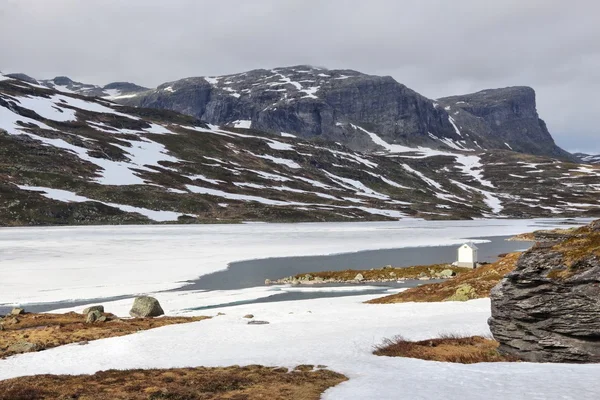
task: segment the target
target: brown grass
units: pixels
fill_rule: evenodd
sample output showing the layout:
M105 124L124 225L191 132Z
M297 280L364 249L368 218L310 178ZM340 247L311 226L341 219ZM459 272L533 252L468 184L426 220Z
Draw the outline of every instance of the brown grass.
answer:
M98 339L128 335L137 331L150 329L168 325L186 323L203 320L210 317L172 317L148 318L120 319L111 314L103 314L108 317L108 321L85 324L85 315L72 312L64 314L27 314L15 316L7 316L0 321L0 359L19 353L9 348L20 342L27 342L37 345L37 351L72 343L85 342Z
M578 231L579 235L568 239L552 247L552 250L560 252L563 256L564 261L567 266L571 267L579 261L585 258L593 255L600 256L600 232L596 232L590 231L588 227L583 227Z
M554 237L558 237L576 234L576 232L580 228L572 227L570 228L559 228L547 230L537 230L537 231L520 234L514 236L509 239L511 241L533 241L545 239L551 239Z
M303 366L293 371L289 371L285 368L271 368L260 366L234 367L223 368L191 368L156 370L131 370L123 371L111 370L89 375L70 376L64 375L41 375L0 381L0 400L76 399L95 400L119 399L138 400L156 400L161 399L186 400L230 399L245 400L261 399L282 400L317 400L325 390L347 380L346 376L327 370L313 370L312 366Z
M457 275L463 273L470 271L472 269L466 268L456 267L449 264L436 264L434 265L403 267L391 267L363 270L355 270L351 269L339 271L330 271L310 272L313 278L319 277L325 280L348 281L353 281L357 274L362 274L365 280L402 279L417 279L421 273L434 278L435 274L447 269L454 271ZM305 278L305 273L294 276L298 279Z
M508 273L514 269L517 261L521 253L510 253L494 263L482 266L474 270L462 274L452 279L440 283L428 284L409 289L403 292L368 301L367 303L374 304L403 303L401 302L438 302L452 299L459 289L469 287L467 298L470 299L489 297L490 290Z
M392 339L386 339L381 345L376 347L374 354L379 356L402 357L416 358L424 360L468 364L483 362L497 362L518 361L513 357L508 357L499 353L497 349L499 345L495 340L478 336L466 337L447 335L440 338L417 341L408 341L399 336Z

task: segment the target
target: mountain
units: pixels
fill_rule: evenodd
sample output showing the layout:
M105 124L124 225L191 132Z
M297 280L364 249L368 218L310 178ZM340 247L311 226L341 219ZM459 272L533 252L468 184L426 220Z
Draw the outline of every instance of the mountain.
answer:
M196 117L216 125L244 126L272 133L286 132L308 139L316 137L343 144L357 151L372 151L380 148L357 126L376 133L389 144L459 150L510 149L519 152L574 160L573 156L556 145L536 110L535 92L531 88L521 87L489 90L467 95L430 100L389 77L373 76L350 70L330 70L308 66L296 66L269 70L255 70L239 74L215 77L196 77L166 83L153 90L139 93L117 101L128 105L172 110Z
M573 160L573 156L556 145L546 126L545 122L539 118L536 108L536 99L534 90L528 87L510 87L502 89L490 89L471 94L442 98L437 100L449 114L456 125L460 127L461 136L467 138L477 146L486 149L495 149L504 148L523 153L543 155L569 159Z
M574 153L573 155L579 160L583 163L594 164L600 164L600 155L592 155L584 153Z
M491 152L460 152L389 144L376 134L356 124L354 129L363 133L381 149L371 154L358 153L342 145L319 139L305 140L288 133L276 134L250 129L210 125L194 117L167 110L123 106L107 100L57 91L38 84L0 76L0 225L155 223L160 222L203 223L253 221L357 221L408 218L442 219L597 215L600 211L600 166L583 166L569 161L502 150Z
M116 99L123 98L149 90L150 89L128 82L114 82L104 86L93 85L74 81L67 77L63 76L52 79L44 80L37 80L23 73L14 73L4 75L7 77L24 81L33 84L39 85L65 93L76 94L91 97L98 97L110 99Z

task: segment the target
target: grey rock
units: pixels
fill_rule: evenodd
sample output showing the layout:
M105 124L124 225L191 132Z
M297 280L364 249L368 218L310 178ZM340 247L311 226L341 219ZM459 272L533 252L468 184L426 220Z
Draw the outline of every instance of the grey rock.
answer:
M98 305L94 306L91 306L84 309L82 313L86 315L93 311L99 311L100 313L104 313L105 311L104 306L102 305Z
M449 269L442 270L444 271L439 272L439 277L444 278L448 278L456 275L456 274L453 270Z
M485 148L511 150L525 153L569 159L575 161L575 157L558 147L549 133L544 121L539 118L536 107L536 98L535 91L529 87L509 87L501 89L489 89L470 94L442 98L437 100L449 113L452 117L464 136L476 141Z
M591 254L571 266L576 273L567 278L556 278L555 274L566 269L562 254L551 250L548 245L541 245L533 248L521 256L514 271L508 274L491 292L492 315L488 322L495 339L500 343L499 351L515 355L526 361L539 362L562 362L577 363L600 362L600 300L600 258Z
M16 343L15 343L8 347L8 352L12 353L16 353L18 354L38 351L42 348L37 344L25 341L21 341Z
M21 315L25 314L25 310L22 308L13 308L10 314L13 315Z
M94 311L90 311L86 316L86 323L90 324L98 321L98 322L102 322L104 321L99 321L100 319L103 316L101 312L97 310L92 310Z
M264 325L269 324L271 323L267 321L251 320L253 321L248 321L248 325Z
M157 299L147 296L140 296L135 299L132 308L129 313L133 317L140 318L151 317L155 317L165 314Z

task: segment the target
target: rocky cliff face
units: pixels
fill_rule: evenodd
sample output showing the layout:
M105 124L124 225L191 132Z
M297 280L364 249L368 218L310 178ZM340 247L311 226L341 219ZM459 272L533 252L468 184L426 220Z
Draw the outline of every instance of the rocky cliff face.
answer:
M492 316L489 320L490 328L496 340L500 342L500 351L518 356L526 361L541 362L600 362L600 220L577 231L568 239L559 243L540 243L521 256L514 271L506 276L504 280L491 291Z
M484 148L502 148L530 154L545 155L566 158L573 157L557 146L549 132L544 121L539 118L536 107L536 99L534 90L528 87L508 87L510 88L485 90L476 93L439 99L437 100L451 116L463 134Z
M389 143L444 145L429 136L430 132L434 132L441 137L459 140L444 110L434 107L433 102L388 77L372 76L349 70L327 70L305 66L268 70L256 70L241 74L220 77L190 78L164 84L152 91L120 101L129 105L173 110L194 116L215 125L250 126L254 129L275 133L285 132L306 138L320 137L326 140L345 143L358 150L371 150L377 147L369 137L358 126L378 134Z

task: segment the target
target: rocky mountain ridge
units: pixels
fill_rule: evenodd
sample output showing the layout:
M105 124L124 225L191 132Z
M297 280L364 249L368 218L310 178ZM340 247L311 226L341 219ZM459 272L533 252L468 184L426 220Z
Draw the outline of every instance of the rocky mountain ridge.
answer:
M154 89L146 89L133 84L113 90L108 86L100 87L69 82L68 77L39 82L44 85L59 90L65 89L83 95L109 98L126 105L171 110L192 116L215 125L250 128L274 134L287 133L306 139L316 138L341 143L354 150L365 152L382 150L381 144L373 141L368 132L376 133L386 144L466 151L506 149L529 154L548 156L577 161L572 155L557 146L536 111L535 93L532 88L520 87L487 90L472 94L431 100L389 77L369 75L352 70L331 70L309 66L295 66L282 68L254 70L238 74L212 77L193 77L165 83Z
M306 140L287 133L272 134L236 124L237 128L208 124L193 117L166 110L123 106L107 100L57 91L37 84L0 75L0 225L145 223L168 222L190 223L258 221L345 221L390 220L405 218L445 219L519 217L572 217L597 214L600 210L600 167L582 165L563 160L502 150L492 152L454 151L389 144L376 134L356 125L381 150L370 154L359 153L339 144L317 138Z
M595 155L583 153L574 153L573 155L583 163L592 164L600 164L600 155Z

